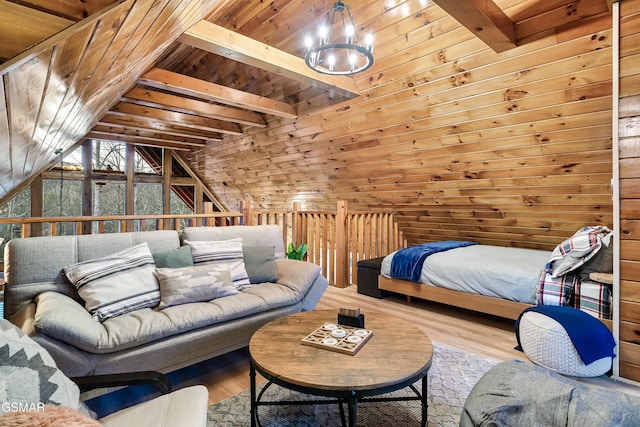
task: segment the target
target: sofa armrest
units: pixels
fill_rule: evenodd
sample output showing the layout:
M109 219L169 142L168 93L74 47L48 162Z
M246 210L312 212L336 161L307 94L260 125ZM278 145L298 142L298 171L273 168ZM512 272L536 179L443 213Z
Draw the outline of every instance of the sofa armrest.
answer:
M172 386L167 376L162 373L154 371L141 371L143 372L120 373L116 374L96 375L77 377L71 377L70 379L77 384L81 392L85 392L92 389L101 388L149 384L153 386L164 394L172 392Z
M44 292L36 297L36 310L34 318L34 329L50 337L87 351L94 347L98 347L103 327L99 322L92 318L89 312L80 303L65 295L55 292Z
M328 286L328 280L322 275L320 266L309 262L290 259L276 259L276 266L278 273L278 283L289 288L294 292L299 295L302 305L302 310L312 310Z

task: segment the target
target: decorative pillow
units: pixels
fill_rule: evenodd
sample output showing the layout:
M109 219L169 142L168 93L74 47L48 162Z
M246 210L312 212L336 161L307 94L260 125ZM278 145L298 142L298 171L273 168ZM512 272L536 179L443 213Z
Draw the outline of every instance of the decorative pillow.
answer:
M579 230L571 237L560 244L554 250L549 261L552 267L552 277L558 277L578 269L593 258L600 250L603 244L602 240L609 237L611 230L603 226L586 226Z
M41 409L43 405L50 404L61 405L81 411L85 416L90 414L79 398L80 393L78 387L58 369L53 359L47 351L7 320L0 318L0 399L3 403L0 407L0 415L9 412L14 412L22 407Z
M162 309L171 306L193 302L206 301L238 293L232 281L228 266L220 264L213 264L179 268L160 268L155 270L160 286L160 294L161 300L158 308Z
M242 237L223 241L185 241L191 248L194 265L209 264L221 264L228 265L232 280L235 287L240 290L250 286L249 278L245 266L242 246Z
M192 266L194 265L192 256L191 247L187 245L178 248L166 251L152 253L156 268L178 268Z
M243 246L244 262L249 279L251 284L260 283L272 283L276 282L278 278L278 274L275 262L275 247L263 246Z
M142 243L105 257L86 261L64 267L64 273L71 282L77 288L78 293L85 303L85 308L91 313L93 317L100 321L142 308L156 306L160 299L159 287L154 274L155 266L152 255L146 243Z

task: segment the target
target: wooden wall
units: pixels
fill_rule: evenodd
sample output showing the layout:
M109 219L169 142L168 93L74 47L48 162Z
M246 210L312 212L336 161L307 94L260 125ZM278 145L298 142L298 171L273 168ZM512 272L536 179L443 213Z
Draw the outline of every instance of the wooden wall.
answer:
M364 1L352 12L375 37L375 65L367 72L354 76L362 93L361 97L331 105L311 100L298 104L299 119L272 119L267 128L252 128L239 137L225 136L223 141L192 152L186 158L233 210L240 199L250 198L257 207L283 209L299 199L307 209L334 207L337 200L346 200L353 209L396 209L402 232L410 243L444 239L470 239L489 244L550 249L584 225L613 224L610 180L612 176L611 129L612 112L611 15L604 0L573 2L569 11L564 1L544 2L551 12L536 16L542 6L519 0L497 1L516 25L519 47L497 54L432 2L406 1L381 9L380 2ZM287 11L266 9L260 23L212 17L215 22L287 51L299 50L292 34L301 36L298 28L277 26L279 16ZM198 65L186 67L181 72L213 77L223 69L215 67L215 59L200 56ZM234 75L238 87L249 85L252 76L241 71ZM595 16L576 25L571 20L588 12Z
M620 301L619 362L620 376L640 382L640 1L624 0L620 4L620 97L619 104L620 114L619 125L620 225Z

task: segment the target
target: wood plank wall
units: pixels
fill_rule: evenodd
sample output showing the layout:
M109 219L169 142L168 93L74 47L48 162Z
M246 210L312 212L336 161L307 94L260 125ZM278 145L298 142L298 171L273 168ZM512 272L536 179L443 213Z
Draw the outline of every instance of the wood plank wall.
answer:
M551 249L584 225L612 225L611 99L611 16L602 0L586 0L575 4L574 15L600 7L601 13L577 26L570 22L550 30L548 20L556 23L568 16L563 6L534 19L521 0L505 0L497 3L517 22L520 47L496 54L435 4L406 0L381 12L379 2L365 1L354 12L375 35L375 63L369 71L354 77L363 94L356 99L329 105L308 100L296 106L301 116L297 120L272 119L266 129L253 128L240 137L225 136L223 141L188 154L188 160L233 210L237 201L248 198L261 208L283 209L299 199L305 209L326 209L345 199L353 209L394 209L408 244L445 239L472 239L486 244ZM266 40L285 50L288 34L265 17L261 26L233 22L234 29L258 40ZM210 58L200 57L200 66L180 71L200 75L219 71ZM251 76L239 75L238 88L250 83ZM269 10L275 22L287 10ZM219 25L232 25L220 18Z
M620 111L619 128L620 206L620 259L620 291L619 372L622 377L640 381L640 1L624 0L620 4L620 92L619 107Z

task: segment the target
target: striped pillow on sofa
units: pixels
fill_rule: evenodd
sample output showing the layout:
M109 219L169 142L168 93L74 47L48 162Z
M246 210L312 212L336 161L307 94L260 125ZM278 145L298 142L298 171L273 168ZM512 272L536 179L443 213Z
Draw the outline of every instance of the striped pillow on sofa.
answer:
M185 240L185 244L191 246L193 260L195 265L210 264L222 264L228 266L234 286L239 290L250 287L250 281L244 263L243 242L241 237L222 241L195 241Z
M64 267L63 271L72 284L77 288L79 296L84 300L86 309L91 313L93 317L100 321L142 308L157 306L160 300L159 286L155 276L155 264L147 243L142 243L105 257L86 261Z

